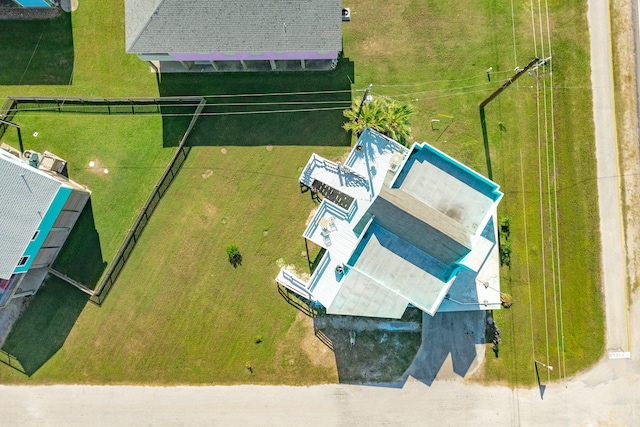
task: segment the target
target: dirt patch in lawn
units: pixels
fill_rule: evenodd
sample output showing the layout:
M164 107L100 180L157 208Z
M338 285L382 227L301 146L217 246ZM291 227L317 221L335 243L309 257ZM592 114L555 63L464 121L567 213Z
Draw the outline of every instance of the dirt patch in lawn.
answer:
M330 368L337 369L335 356L333 351L314 335L313 319L305 315L301 312L298 312L296 318L295 323L304 330L303 338L300 343L300 347L309 358L314 365Z
M103 161L98 158L93 158L90 163L86 164L86 170L96 175L107 177L110 171L107 166L103 162Z
M364 384L381 383L394 383L402 380L403 375L411 364L421 344L421 316L419 311L410 309L401 320L377 319L346 316L324 316L314 319L315 336L335 353L339 382L344 383Z

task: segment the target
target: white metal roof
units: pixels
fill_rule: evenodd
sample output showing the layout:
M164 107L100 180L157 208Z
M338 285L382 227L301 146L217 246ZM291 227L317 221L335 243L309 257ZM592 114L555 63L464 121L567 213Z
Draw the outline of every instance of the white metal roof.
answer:
M499 267L497 251L496 208L502 196L497 185L427 144L415 144L410 150L374 131L366 129L342 166L314 154L300 175L300 182L311 187L317 180L354 199L348 210L324 198L304 233L304 237L328 250L306 286L312 297L327 307L327 313L399 318L409 303L432 315L441 308L446 311L495 308L495 293L497 288L499 306ZM375 206L384 195L396 209ZM464 300L456 303L456 296ZM401 193L401 197L390 197Z
M8 279L12 274L59 189L64 184L43 172L28 165L7 152L0 149L0 278Z

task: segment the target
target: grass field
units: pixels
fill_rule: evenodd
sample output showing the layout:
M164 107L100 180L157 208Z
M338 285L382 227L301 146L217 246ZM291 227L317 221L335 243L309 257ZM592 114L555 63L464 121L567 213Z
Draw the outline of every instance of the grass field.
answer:
M413 121L413 139L430 142L480 172L487 173L477 105L515 73L515 66L523 67L536 56L546 58L552 49L554 67L553 82L547 67L542 67L530 76L526 74L486 107L493 179L501 185L505 195L499 209L500 217L510 217L511 266L502 268L502 290L512 295L515 302L511 309L495 312L495 319L502 331L502 345L497 359L489 348L487 361L480 379L532 384L534 380L533 359L557 366L551 378L560 378L576 372L596 360L603 353L603 316L600 297L597 195L595 189L595 169L586 12L584 2L574 1L548 5L550 16L547 22L544 3L540 11L534 6L533 14L528 4L514 5L513 15L510 2L467 2L456 4L431 1L404 1L391 4L375 3L366 8L355 3L353 9L353 26L346 27L345 40L346 54L354 63L359 88L372 83L372 93L410 102L416 106L417 113ZM360 7L366 11L366 24L358 23ZM486 74L491 66L491 82Z
M205 116L192 134L190 157L155 214L105 305L65 310L65 290L54 282L38 295L6 344L25 353L49 355L31 362L37 369L29 381L48 383L277 383L304 384L338 381L334 368L317 364L299 343L310 331L296 318L296 311L277 294L274 282L279 260L305 268L304 242L300 236L313 203L298 191L297 176L312 151L332 158L344 154L349 137L339 129L342 119L339 109L319 112ZM498 359L490 350L480 379L530 384L534 382L533 359L557 366L552 378L562 378L590 365L603 351L603 317L600 298L594 150L585 5L580 0L549 5L553 59L553 130L551 126L551 77L546 67L523 77L486 108L493 176L505 193L499 215L510 217L511 266L502 269L502 290L513 295L514 307L494 313L503 340ZM0 94L68 94L92 96L140 96L334 90L362 89L372 82L374 96L390 96L416 105L412 138L429 142L482 173L487 171L477 105L536 55L548 56L547 20L526 5L492 2L474 0L462 3L409 0L392 2L353 0L352 22L344 25L344 54L347 59L331 74L200 76L165 76L158 88L146 65L123 52L122 10L104 5L84 5L72 16L73 44L73 85L65 86L0 86ZM71 320L57 328L62 331L72 324L64 345L53 339L47 345L19 336L56 315ZM326 102L349 103L349 92L287 98L313 109ZM222 106L219 98L211 98L207 113L273 109L280 106ZM226 261L224 246L237 243L244 258L237 270ZM1 382L24 382L26 377L6 367L0 367ZM149 131L155 142L170 147L171 142L156 133L157 123ZM47 298L52 310L39 310L36 303ZM102 33L115 36L101 39L100 52L93 47ZM250 97L249 102L264 102L264 97ZM490 82L486 71L492 66Z
M94 286L107 263L111 261L143 204L175 151L174 147L163 147L163 120L160 116L106 115L84 115L60 113L20 113L12 119L21 126L24 148L42 152L48 150L68 161L69 178L86 186L92 191L91 202L81 217L79 227L71 236L56 263L58 269L90 287ZM17 134L11 127L3 136L3 140L18 148ZM73 259L82 253L82 260ZM95 163L94 167L89 166L90 161Z

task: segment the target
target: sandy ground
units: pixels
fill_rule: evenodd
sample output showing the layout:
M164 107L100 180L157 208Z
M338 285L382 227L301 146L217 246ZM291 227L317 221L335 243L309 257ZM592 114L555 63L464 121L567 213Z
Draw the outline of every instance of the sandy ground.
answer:
M630 0L618 0L615 5L618 12L614 14L614 21L620 30L614 53L614 60L619 66L619 75L616 80L618 103L621 110L618 115L618 139L620 146L620 159L622 172L625 232L627 269L629 288L634 289L638 287L637 273L640 269L640 218L637 214L640 210L640 171L638 97L637 62L636 42L638 35L634 30L635 24L633 17L638 16Z

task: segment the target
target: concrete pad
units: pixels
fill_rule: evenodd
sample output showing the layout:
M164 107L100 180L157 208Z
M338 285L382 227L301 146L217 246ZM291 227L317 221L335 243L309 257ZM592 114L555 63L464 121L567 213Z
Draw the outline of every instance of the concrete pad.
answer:
M422 344L412 364L405 375L410 376L430 386L436 379L445 380L461 379L472 374L484 359L486 312L482 311L469 311L464 312L438 313L432 317L423 312L423 321Z

